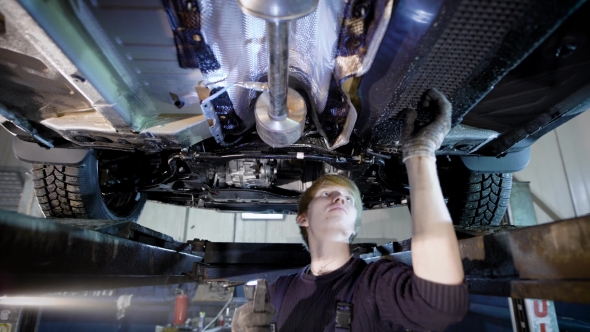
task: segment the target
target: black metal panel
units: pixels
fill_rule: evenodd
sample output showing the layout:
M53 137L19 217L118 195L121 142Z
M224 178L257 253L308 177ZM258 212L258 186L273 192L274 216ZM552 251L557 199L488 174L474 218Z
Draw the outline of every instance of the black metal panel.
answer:
M188 253L202 257L203 252L196 252L192 246L186 243L175 241L172 237L150 229L140 225L135 222L124 221L124 222L109 220L67 219L55 219L54 221L60 224L91 230L107 235L111 235L136 242L156 246L162 248L176 250L174 251Z
M487 144L477 152L480 153L495 156L507 153L519 151L528 147L545 134L577 116L578 115L590 109L590 84L588 84L556 104L546 109L531 120L523 125L507 132L501 135Z
M250 267L240 267L236 268L228 267L208 267L204 268L206 279L220 279L235 282L245 282L261 278L270 283L275 281L281 276L300 272L304 266L300 266L288 269L286 269L263 267L262 268L249 266Z
M590 83L590 34L587 23L587 19L590 14L590 4L586 3L575 12L549 37L542 43L521 63L504 77L464 118L463 123L472 126L494 130L503 133L510 131L517 127L524 126L536 119L546 114L547 118L541 120L542 126L559 115L559 111L563 112L568 111L555 109L557 105L583 87ZM590 97L590 91L586 91L579 99L583 100Z
M212 243L207 243L205 252L204 263L209 264L246 264L267 265L304 266L310 263L310 256L308 251L300 244L254 243L231 243L216 242Z
M453 104L453 125L457 124L498 82L505 74L519 63L571 13L584 1L499 1L491 3L471 0L438 2L422 0L418 1L399 1L381 48L370 71L364 76L360 86L361 110L355 129L356 134L362 137L371 137L376 143L388 145L400 140L405 108L411 107L415 108L420 97L429 88L435 87L444 93ZM427 122L429 115L419 111L419 122ZM421 11L423 16L416 15Z
M258 277L273 281L280 275L297 272L310 261L309 253L299 244L223 243L212 243L205 241L191 241L191 250L205 251L203 259L197 255L162 248L88 230L61 225L51 221L0 211L0 251L4 254L0 268L0 295L65 290L84 290L185 282L192 280L205 281L247 281ZM585 302L590 301L590 240L590 217L586 217L501 232L460 240L459 245L467 282L471 293L502 296L541 298ZM386 245L372 249L364 244L359 254L369 263L380 259L392 259L412 265L412 257L408 242ZM116 224L106 227L92 227L111 231Z
M48 220L40 219L0 210L0 247L3 254L0 266L0 293L13 293L20 290L45 289L52 285L60 285L67 288L92 289L106 284L112 287L121 287L136 284L159 284L171 282L188 281L182 274L192 271L193 264L203 260L199 256L139 243L89 230L62 225Z
M152 286L159 285L192 283L196 282L188 276L183 275L149 276L137 276L129 275L119 276L115 275L101 276L74 274L77 269L74 263L72 263L71 269L60 274L51 274L17 273L5 274L0 281L0 294L5 295L15 295L38 294L50 293L66 291L83 291L100 290L133 287Z
M193 0L189 1L167 0L163 0L163 4L166 9L174 37L176 46L179 65L182 68L197 68L206 73L219 69L220 65L213 53L210 46L205 42L201 32L201 26L200 9L197 2Z
M336 139L342 130L349 112L349 107L347 99L344 93L336 80L332 77L330 84L326 105L322 113L318 116L321 127L328 141L333 145Z

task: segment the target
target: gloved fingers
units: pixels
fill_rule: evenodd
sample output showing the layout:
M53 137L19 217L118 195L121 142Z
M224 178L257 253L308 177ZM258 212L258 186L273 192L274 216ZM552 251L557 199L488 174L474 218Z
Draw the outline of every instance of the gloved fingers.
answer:
M243 328L233 321L232 322L231 331L234 332L245 332L248 331L244 328Z
M405 123L403 127L402 134L402 142L408 140L411 136L414 130L414 124L416 120L417 116L417 114L416 110L412 109L406 109L405 119Z
M434 88L427 91L427 99L431 100L433 105L438 111L436 116L433 122L441 125L443 129L447 127L450 131L451 120L452 114L452 105L444 95Z
M244 306L241 306L235 310L232 321L232 325L231 326L232 332L245 332L245 326L241 326L240 323L239 323L243 314L242 310Z
M430 88L432 89L427 90L425 95L424 96L424 100L427 101L432 102L439 105L446 104L444 103L450 104L446 97L439 91L435 88ZM426 107L430 105L424 105Z
M402 161L404 162L408 159L412 157L418 156L427 157L435 157L434 152L437 148L436 146L436 142L428 138L419 136L408 141L404 143L403 150L403 157Z
M248 328L243 332L270 332L271 330L270 326L266 327L252 327Z
M239 308L242 309L242 314L255 313L265 314L269 314L274 315L276 312L276 310L272 304L268 302L265 302L264 306L264 310L260 312L256 312L254 311L255 305L254 301L249 301L241 307Z
M433 140L437 145L436 149L440 148L440 145L450 130L451 126L452 107L450 103L443 94L435 89L429 89L424 98L430 100L430 108L435 110L437 114L435 116L432 122L431 122L414 135L417 137L427 138Z
M243 312L239 319L239 323L241 326L252 327L260 327L269 326L276 311L271 305L267 303L264 312L260 312L248 311Z

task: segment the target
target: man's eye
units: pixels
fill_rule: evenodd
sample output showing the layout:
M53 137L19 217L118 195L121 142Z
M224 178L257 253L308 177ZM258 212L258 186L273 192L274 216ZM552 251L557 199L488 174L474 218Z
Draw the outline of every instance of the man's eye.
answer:
M352 202L352 198L350 197L346 197L346 199L348 202Z
M323 196L328 196L328 192L325 191L320 194Z

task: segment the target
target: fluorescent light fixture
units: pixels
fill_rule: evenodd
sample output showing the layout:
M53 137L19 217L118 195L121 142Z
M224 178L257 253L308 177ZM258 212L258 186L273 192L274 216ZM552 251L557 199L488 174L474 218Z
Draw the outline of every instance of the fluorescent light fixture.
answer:
M281 220L284 218L283 214L275 214L255 213L241 213L241 218L244 220L252 219L261 220Z

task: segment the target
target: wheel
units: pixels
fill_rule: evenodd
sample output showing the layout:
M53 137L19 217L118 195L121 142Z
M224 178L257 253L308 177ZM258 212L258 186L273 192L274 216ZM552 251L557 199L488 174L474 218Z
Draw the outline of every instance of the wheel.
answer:
M483 226L488 225L492 226L499 225L507 210L512 184L512 173L473 173L462 165L456 165L450 185L448 200L447 204L453 220L454 224L465 226Z
M105 195L100 189L98 162L96 153L90 153L81 165L75 166L33 164L33 177L35 192L38 202L46 218L75 218L136 221L139 217L148 196L137 192L118 193Z

